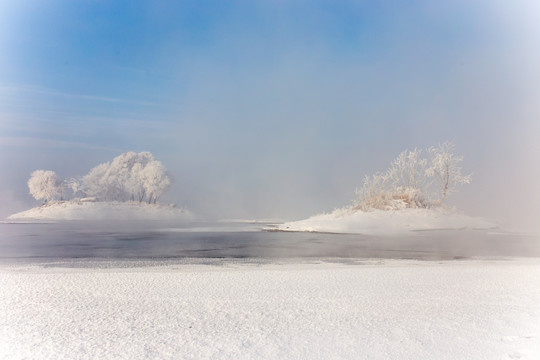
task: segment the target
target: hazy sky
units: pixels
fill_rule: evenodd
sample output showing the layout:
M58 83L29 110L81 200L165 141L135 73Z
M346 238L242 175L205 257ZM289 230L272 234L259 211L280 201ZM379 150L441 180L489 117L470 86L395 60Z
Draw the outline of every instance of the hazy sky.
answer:
M85 174L92 167L129 150L151 152L171 171L176 183L163 200L180 204L203 216L222 218L300 218L349 204L364 175L384 169L401 150L428 147L446 140L454 140L457 152L465 156L464 171L474 173L473 182L449 198L449 203L472 215L485 215L499 220L533 224L540 216L540 25L540 3L536 0L508 1L184 1L172 6L169 1L3 0L0 5L0 218L36 204L28 193L26 182L33 169L50 169L65 177Z

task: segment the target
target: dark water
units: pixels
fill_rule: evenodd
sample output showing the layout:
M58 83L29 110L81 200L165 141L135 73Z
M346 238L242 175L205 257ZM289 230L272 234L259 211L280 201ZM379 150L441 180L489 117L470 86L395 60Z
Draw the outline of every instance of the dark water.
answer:
M476 230L415 232L405 236L384 236L341 234L270 232L260 231L264 224L216 223L202 223L184 224L179 227L168 224L142 223L121 224L91 223L66 223L62 224L0 224L0 260L4 262L14 261L56 259L131 259L224 258L299 258L309 257L421 259L429 260L480 257L540 257L540 237L535 235Z

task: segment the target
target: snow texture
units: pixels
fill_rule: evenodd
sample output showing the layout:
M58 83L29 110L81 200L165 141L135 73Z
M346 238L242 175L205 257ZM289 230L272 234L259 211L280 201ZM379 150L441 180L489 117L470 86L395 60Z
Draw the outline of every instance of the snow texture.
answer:
M177 208L172 205L140 203L138 202L103 202L81 201L59 201L47 203L41 206L9 216L6 220L36 220L40 221L47 220L53 221L72 220L185 220L192 219L193 215L188 210Z
M383 234L396 234L413 231L468 229L494 229L498 225L483 218L471 217L441 208L425 209L417 208L415 209L391 210L354 211L350 209L338 209L331 213L316 215L304 220L283 223L267 229L271 230L340 233Z
M341 359L540 359L540 264L538 260L508 259L440 262L395 260L389 261L352 261L348 263L314 260L309 263L224 262L216 265L172 263L162 267L157 264L109 263L81 264L1 265L0 271L0 359Z

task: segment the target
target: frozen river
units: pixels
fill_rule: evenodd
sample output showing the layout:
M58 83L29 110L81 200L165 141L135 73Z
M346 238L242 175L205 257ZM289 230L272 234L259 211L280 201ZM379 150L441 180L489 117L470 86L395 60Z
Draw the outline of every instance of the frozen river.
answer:
M482 230L436 231L412 232L406 235L380 236L352 234L302 233L270 232L261 230L267 224L225 223L198 223L184 224L180 227L157 223L140 224L113 224L76 222L59 224L0 224L0 257L2 261L25 260L100 258L111 259L212 258L295 258L316 257L445 260L478 257L540 257L540 238L534 235Z

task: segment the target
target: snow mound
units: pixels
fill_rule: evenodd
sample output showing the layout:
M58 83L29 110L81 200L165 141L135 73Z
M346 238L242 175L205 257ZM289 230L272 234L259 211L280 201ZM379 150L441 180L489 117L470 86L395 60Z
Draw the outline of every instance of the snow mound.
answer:
M102 202L80 201L59 201L55 202L51 202L29 210L13 214L6 220L19 221L33 220L44 221L81 220L174 220L191 219L193 215L188 210L177 208L173 205L153 204L134 202Z
M308 219L280 224L266 230L284 231L307 232L350 233L373 234L393 234L414 231L474 229L488 229L497 228L498 225L486 219L467 216L447 209L409 209L386 211L380 210L366 211L354 211L350 209L338 209L331 213L321 214L313 216Z

